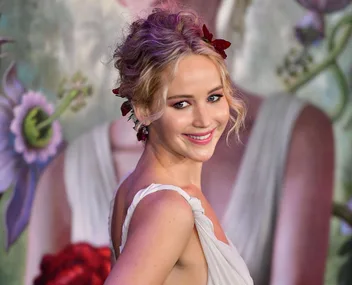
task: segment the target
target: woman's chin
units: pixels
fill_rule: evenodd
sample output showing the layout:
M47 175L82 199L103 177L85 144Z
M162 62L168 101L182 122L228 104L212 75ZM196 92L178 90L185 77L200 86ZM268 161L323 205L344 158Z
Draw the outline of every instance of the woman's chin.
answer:
M214 150L205 151L200 153L200 152L195 153L191 153L193 154L189 156L189 158L197 162L202 163L206 162L206 161L210 160L210 159L213 155L214 154Z

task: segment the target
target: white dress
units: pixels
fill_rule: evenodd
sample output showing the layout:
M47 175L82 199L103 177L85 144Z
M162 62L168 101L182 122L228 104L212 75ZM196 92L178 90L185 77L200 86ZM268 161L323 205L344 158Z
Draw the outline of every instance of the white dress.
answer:
M122 238L120 248L120 252L122 252L127 239L127 234L132 216L139 202L146 196L161 190L165 191L169 190L177 192L184 197L191 207L193 212L196 227L208 266L208 278L207 285L252 285L253 283L246 265L235 247L228 238L229 245L217 239L214 232L214 228L212 222L206 215L199 199L190 195L180 188L172 185L156 184L151 184L150 186L137 192L128 210L122 229ZM111 233L111 218L114 205L115 197L113 197L110 206L109 229L109 233ZM116 256L110 238L110 245L114 257Z

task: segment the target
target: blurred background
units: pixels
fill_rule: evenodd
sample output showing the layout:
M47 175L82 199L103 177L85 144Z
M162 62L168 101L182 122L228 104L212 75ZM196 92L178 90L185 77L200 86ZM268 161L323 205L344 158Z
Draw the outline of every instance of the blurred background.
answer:
M233 80L242 88L265 97L287 90L291 91L292 95L302 98L324 110L334 122L336 160L334 198L338 212L331 216L330 248L325 277L325 285L344 284L338 282L339 271L347 264L352 267L352 231L342 217L352 220L348 207L352 210L352 109L351 105L352 85L352 1L334 0L315 1L275 0L209 0L209 7L200 1L184 1L208 19L209 25L216 36L232 42L227 61ZM34 90L58 109L70 94L80 92L59 117L62 139L67 144L101 124L120 117L121 100L112 95L111 90L115 85L118 75L111 62L114 49L128 23L141 11L146 11L150 5L149 1L107 0L2 0L0 4L0 74L2 78L2 96L15 98L23 86L25 90ZM28 248L28 221L35 192L35 185L41 170L51 161L37 167L38 174L30 179L31 186L25 187L23 192L14 193L19 186L9 185L0 191L0 214L2 223L0 234L0 284L16 285L25 283L26 255ZM1 173L9 161L5 152L0 152L0 179L4 179ZM325 64L333 52L336 59L337 69L328 69ZM10 107L0 100L0 115L5 114ZM23 214L20 218L9 218L10 210ZM8 209L14 197L24 201ZM11 140L2 129L0 140ZM25 191L32 191L27 201L23 196L27 195ZM6 122L0 117L3 130ZM345 245L344 254L340 254L342 245ZM28 157L28 166L32 165Z

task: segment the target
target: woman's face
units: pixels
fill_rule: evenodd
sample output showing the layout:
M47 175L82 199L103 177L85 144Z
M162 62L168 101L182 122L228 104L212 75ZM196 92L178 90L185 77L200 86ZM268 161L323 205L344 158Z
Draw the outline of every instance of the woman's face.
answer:
M214 153L215 147L229 120L229 105L225 96L218 68L210 59L205 56L197 55L190 55L181 60L172 80L168 85L168 90L165 109L162 116L157 120L151 123L149 127L149 141L157 151L165 150L172 154L176 157L181 159L186 158L199 162L207 161Z

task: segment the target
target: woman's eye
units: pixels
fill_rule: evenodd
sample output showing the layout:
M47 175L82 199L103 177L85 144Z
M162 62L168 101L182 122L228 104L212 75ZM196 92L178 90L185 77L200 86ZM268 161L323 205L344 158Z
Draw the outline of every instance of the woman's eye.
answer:
M211 102L215 102L220 100L223 95L221 94L213 94L215 95L211 95L208 97L208 101Z
M173 105L174 108L178 109L182 109L189 105L190 104L185 101L181 101L183 102L179 102Z

